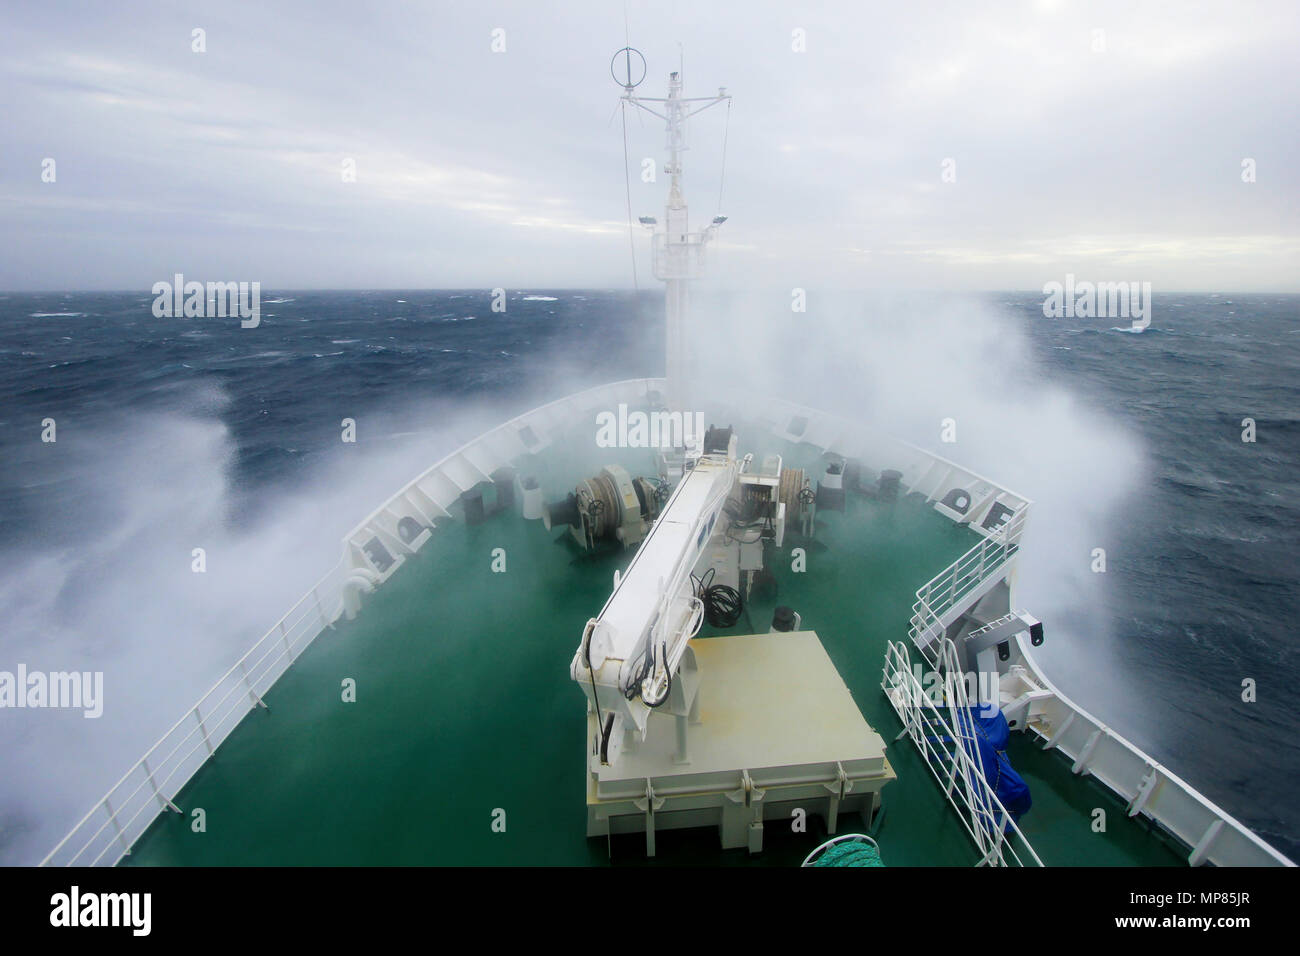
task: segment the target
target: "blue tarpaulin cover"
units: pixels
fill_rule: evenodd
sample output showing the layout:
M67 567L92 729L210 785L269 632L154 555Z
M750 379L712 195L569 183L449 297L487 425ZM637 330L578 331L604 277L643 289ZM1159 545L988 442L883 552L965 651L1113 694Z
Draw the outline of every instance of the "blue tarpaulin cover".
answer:
M969 723L960 729L971 732L977 753L972 754L979 762L985 777L1013 820L1017 821L1031 806L1030 790L1027 784L1011 765L1005 751L1009 740L1010 730L1006 720L1000 709L973 707L964 713Z

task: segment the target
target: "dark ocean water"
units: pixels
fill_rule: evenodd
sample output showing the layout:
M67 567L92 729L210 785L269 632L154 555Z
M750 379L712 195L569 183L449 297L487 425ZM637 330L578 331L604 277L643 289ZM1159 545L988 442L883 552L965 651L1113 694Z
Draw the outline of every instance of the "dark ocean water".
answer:
M1144 488L1123 506L1110 550L1109 611L1119 653L1100 666L1123 668L1157 716L1148 727L1121 729L1182 776L1294 856L1300 854L1300 718L1288 695L1300 680L1295 623L1300 617L1300 297L1276 295L1156 295L1154 325L1139 336L1112 329L1113 320L1044 320L1041 294L985 295L983 302L1023 327L1037 374L1122 423L1143 444L1151 466ZM223 522L250 525L265 519L257 504L309 473L339 447L339 413L358 416L433 402L491 404L510 414L589 384L662 373L662 296L593 290L512 293L507 314L493 314L486 291L263 292L261 328L241 331L236 319L155 319L146 293L7 294L0 297L0 548L10 572L21 556L72 547L78 535L112 536L122 507L86 508L85 456L52 454L39 440L42 419L56 419L61 450L94 450L109 428L175 414L205 416L224 424L234 448ZM358 520L395 489L379 487L355 508ZM1241 420L1255 418L1258 441L1243 444ZM1257 681L1258 702L1240 700L1244 678ZM13 655L0 639L0 668ZM1103 706L1079 700L1105 719Z
M229 428L237 447L233 484L251 501L265 484L287 480L339 441L339 412L354 416L429 399L498 401L515 409L528 395L550 400L545 391L557 363L577 365L576 355L597 351L601 367L572 379L579 385L647 374L631 314L633 298L621 293L514 293L507 320L492 313L490 296L482 290L458 292L263 293L260 327L243 331L238 321L155 318L150 295L115 293L9 295L0 299L0 447L10 466L0 481L0 538L42 530L42 516L60 508L60 473L29 439L42 418L54 417L64 441L94 442L96 425L127 412L161 412L204 405Z
M1109 574L1120 665L1135 674L1133 685L1150 698L1155 724L1131 736L1189 782L1257 830L1293 859L1300 859L1300 716L1290 692L1300 678L1300 641L1294 627L1300 613L1300 295L1156 295L1154 325L1140 335L1117 332L1104 320L1033 321L1041 296L1008 299L1024 316L1044 372L1127 425L1142 441L1151 466L1142 491L1118 515ZM1256 443L1242 442L1243 418L1256 421ZM1242 680L1255 681L1257 701L1242 701Z

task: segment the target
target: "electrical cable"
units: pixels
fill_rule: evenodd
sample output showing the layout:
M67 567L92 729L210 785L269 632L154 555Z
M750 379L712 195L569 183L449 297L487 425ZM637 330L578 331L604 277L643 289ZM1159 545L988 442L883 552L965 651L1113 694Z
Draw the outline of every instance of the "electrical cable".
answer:
M663 705L668 699L671 693L672 683L672 674L668 664L666 642L661 645L664 671L667 678L666 686L663 695L657 700L653 701L647 700L642 696L643 702L649 707L653 709Z
M593 702L596 708L598 716L598 731L600 731L602 738L602 750L604 745L603 734L603 727L604 723L598 699L594 677L594 670L592 667L590 656L590 643L593 636L594 638L594 627L584 643L584 659L588 669L591 685Z
M743 601L737 589L721 584L711 584L716 574L716 568L709 568L701 578L691 574L692 583L698 588L696 592L704 607L704 618L711 626L724 629L734 626L739 619L744 609Z

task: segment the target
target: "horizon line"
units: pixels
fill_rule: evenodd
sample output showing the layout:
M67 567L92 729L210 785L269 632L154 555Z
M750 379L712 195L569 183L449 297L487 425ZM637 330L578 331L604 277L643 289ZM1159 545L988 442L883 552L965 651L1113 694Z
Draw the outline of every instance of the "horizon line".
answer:
M608 292L663 295L662 287L598 286L417 286L264 286L259 283L259 287L276 293L289 292L318 293L345 292L363 293L399 292L475 292L490 294L495 288L503 288L508 292ZM1047 294L1040 288L908 288L829 286L808 286L810 290L839 293L883 293L984 294ZM21 295L133 294L153 296L152 288L113 287L109 288L0 289L0 296ZM1151 294L1170 295L1300 295L1300 289L1247 289L1241 288L1195 289L1153 289ZM777 291L777 287L731 288L711 288L696 290L702 292L743 293Z

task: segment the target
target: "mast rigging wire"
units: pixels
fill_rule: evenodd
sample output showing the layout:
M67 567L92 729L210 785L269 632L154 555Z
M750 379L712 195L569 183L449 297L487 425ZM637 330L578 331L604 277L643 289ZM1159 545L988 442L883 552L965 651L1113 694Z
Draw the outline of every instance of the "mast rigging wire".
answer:
M630 172L628 164L628 154L626 120L626 100L621 100L622 106L621 112L622 116L623 145L625 177L625 185L627 201L627 213L629 232L629 239L635 292L639 293L635 247L635 238L632 217L630 186Z
M725 180L725 173L729 124L732 102L730 98L727 101L727 113L724 125L724 135L720 176L718 207L718 215L721 215L723 198L723 188Z

